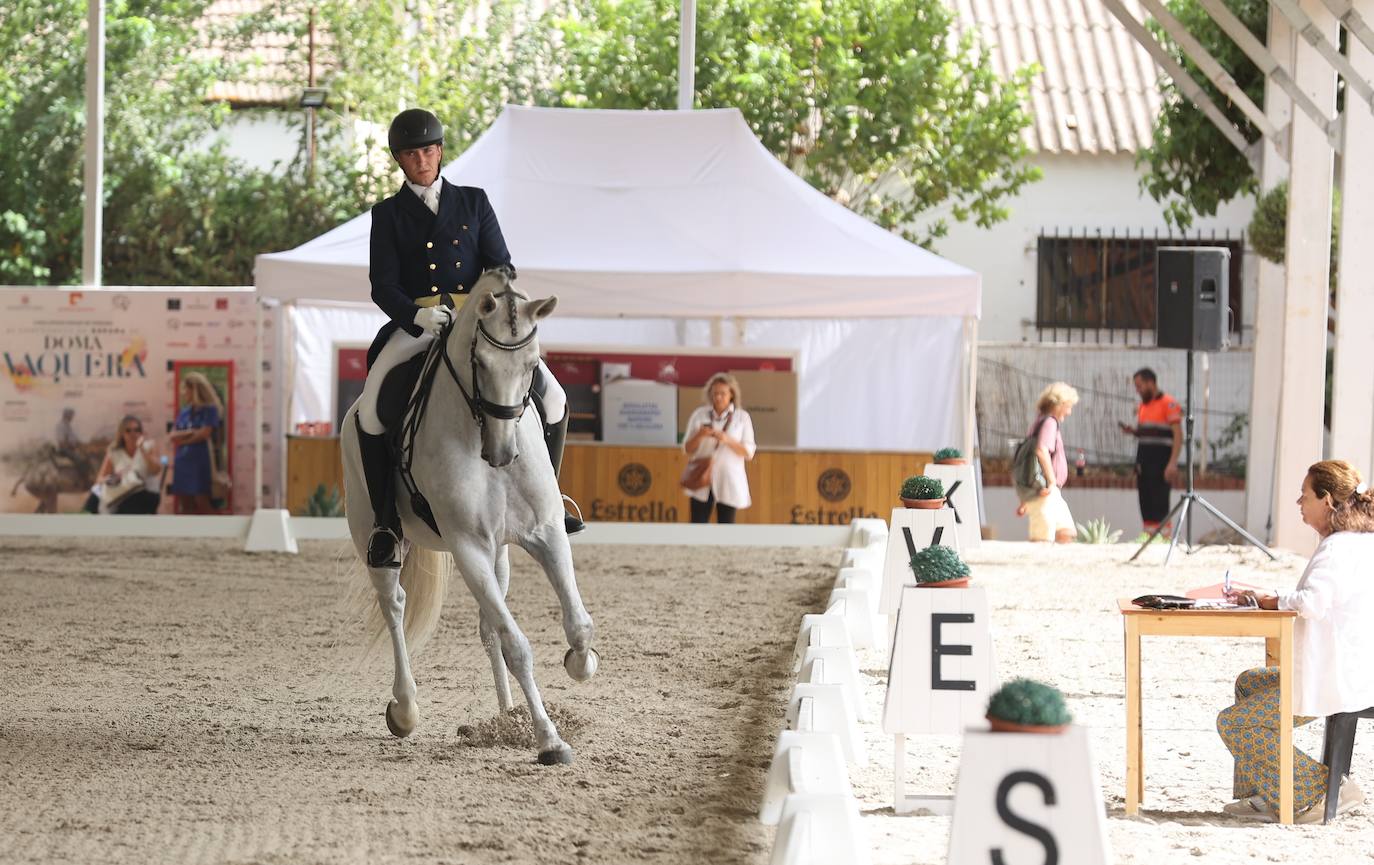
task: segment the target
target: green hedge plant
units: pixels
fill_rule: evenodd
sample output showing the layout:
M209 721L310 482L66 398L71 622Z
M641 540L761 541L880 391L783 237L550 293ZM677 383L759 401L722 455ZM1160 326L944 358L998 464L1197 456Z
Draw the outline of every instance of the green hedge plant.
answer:
M1031 679L1019 678L1006 683L994 693L989 702L987 714L990 719L996 719L1018 725L1040 727L1059 727L1071 723L1072 716L1067 707L1063 693L1051 686Z
M938 479L923 475L907 477L901 486L900 493L901 498L917 500L929 500L940 499L944 497L944 490L942 482Z
M934 461L938 463L946 460L961 459L965 456L959 448L949 447L938 449L934 454Z
M918 584L927 584L945 582L967 578L970 574L970 569L953 548L940 545L934 545L918 551L910 560L910 567Z

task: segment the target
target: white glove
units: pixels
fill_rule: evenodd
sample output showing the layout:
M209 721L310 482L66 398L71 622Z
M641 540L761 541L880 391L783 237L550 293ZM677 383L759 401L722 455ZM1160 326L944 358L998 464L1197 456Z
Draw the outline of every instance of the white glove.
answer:
M444 327L448 325L451 320L450 310L443 306L420 308L415 315L413 322L432 336L438 336Z

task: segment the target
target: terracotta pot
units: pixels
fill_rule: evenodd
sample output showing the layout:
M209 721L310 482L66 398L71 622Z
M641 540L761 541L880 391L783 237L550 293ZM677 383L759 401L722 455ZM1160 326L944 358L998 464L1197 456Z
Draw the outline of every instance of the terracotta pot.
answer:
M990 722L992 732L1003 732L1049 734L1059 734L1068 728L1069 724L1055 725L1024 725L1008 721L988 715L984 717Z
M968 464L968 458L948 458L935 461L937 465L964 465Z
M904 497L900 499L907 508L916 509L939 509L944 507L946 501L944 497L937 499L909 499Z
M953 580L921 583L919 581L916 585L921 588L947 588L966 587L970 584L971 577L962 578Z

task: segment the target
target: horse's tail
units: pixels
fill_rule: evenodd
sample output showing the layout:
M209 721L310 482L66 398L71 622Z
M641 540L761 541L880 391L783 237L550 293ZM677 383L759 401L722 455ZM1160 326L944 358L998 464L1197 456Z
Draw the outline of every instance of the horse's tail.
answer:
M400 574L400 584L405 594L403 629L410 658L415 658L437 629L449 579L454 569L454 563L450 553L425 549L412 545L405 556ZM354 594L354 602L365 622L367 638L364 661L389 649L389 637L386 625L365 568L359 568L365 581Z

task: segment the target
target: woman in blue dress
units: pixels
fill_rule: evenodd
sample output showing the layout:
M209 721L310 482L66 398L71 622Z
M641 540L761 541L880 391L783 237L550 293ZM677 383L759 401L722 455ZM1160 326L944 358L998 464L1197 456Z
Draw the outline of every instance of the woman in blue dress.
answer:
M210 448L214 446L214 435L221 422L223 411L219 397L206 377L202 373L191 372L183 376L180 391L181 408L177 416L174 430L168 438L176 447L173 480L169 490L175 497L176 512L180 514L211 514L212 464Z

